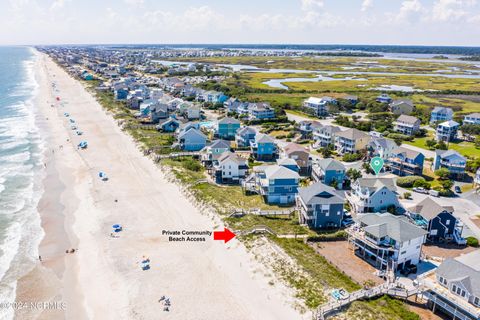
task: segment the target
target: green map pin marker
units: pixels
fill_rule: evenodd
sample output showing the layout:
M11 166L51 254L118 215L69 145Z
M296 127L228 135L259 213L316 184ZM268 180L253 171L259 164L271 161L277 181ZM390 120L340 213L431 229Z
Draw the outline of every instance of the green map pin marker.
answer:
M378 175L382 168L383 168L384 164L384 160L380 157L375 157L371 159L370 163L370 167L372 168L376 175Z

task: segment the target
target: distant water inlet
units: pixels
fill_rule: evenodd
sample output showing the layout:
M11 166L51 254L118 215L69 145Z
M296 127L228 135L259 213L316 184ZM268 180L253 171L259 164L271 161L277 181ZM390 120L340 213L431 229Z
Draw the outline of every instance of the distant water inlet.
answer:
M42 190L41 183L43 172L42 160L43 156L43 143L35 122L33 98L37 90L37 85L33 71L35 55L29 48L14 48L2 47L0 51L0 302L15 302L16 286L17 280L31 270L38 255L38 244L43 235L37 210L37 206ZM0 308L0 319L13 319L13 308Z
M312 78L289 78L277 79L273 79L263 82L263 84L267 85L273 88L278 88L288 90L289 88L283 83L294 82L308 82L331 81L340 81L345 80L362 81L366 81L366 79L364 78L359 78L347 76L348 77L333 77L321 75L316 76L318 77Z

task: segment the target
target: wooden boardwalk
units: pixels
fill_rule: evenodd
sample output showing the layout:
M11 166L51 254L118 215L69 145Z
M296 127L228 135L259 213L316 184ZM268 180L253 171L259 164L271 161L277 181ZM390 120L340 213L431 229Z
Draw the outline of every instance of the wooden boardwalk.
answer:
M354 292L350 294L348 298L334 301L327 302L326 304L320 306L317 310L314 316L314 320L324 320L327 316L332 314L338 311L342 308L357 300L368 299L374 298L379 296L386 295L396 298L406 299L410 297L419 293L419 289L416 288L409 290L401 286L398 283L395 282L391 283L384 283L376 287L368 289L362 289Z

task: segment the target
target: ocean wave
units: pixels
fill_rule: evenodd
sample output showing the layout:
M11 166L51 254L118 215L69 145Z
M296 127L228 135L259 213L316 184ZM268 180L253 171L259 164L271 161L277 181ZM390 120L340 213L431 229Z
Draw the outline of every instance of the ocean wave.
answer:
M36 117L34 99L38 91L39 86L35 79L34 62L37 57L33 52L30 56L22 55L13 55L14 59L25 59L19 62L20 68L16 74L22 75L16 85L0 83L0 86L8 85L7 94L0 98L0 134L2 138L0 142L0 194L2 198L0 205L0 301L15 301L17 279L29 272L33 267L38 257L38 246L43 236L37 207L40 197L43 192L42 180L45 174L42 163L45 147L43 139L36 124ZM0 313L0 319L13 319L12 310L2 309ZM3 51L0 47L0 60Z

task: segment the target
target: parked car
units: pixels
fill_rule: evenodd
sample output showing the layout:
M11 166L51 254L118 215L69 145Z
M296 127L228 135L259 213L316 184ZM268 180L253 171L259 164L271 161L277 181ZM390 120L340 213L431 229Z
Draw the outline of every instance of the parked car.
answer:
M429 193L428 190L422 187L417 187L413 188L413 191L420 193L427 194Z
M455 193L462 193L462 191L460 187L461 186L456 185L458 186L454 186L454 189Z
M430 190L429 189L428 194L435 197L439 197L440 196L439 191L435 190Z

